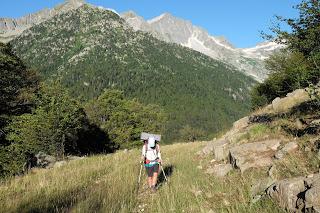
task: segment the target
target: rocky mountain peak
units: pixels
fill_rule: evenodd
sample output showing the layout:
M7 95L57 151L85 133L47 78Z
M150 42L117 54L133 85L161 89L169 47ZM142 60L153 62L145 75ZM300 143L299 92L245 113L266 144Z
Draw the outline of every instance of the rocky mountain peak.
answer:
M0 18L0 42L8 42L15 38L17 36L21 34L24 30L28 29L33 26L41 23L55 16L56 15L67 12L67 11L76 9L80 7L85 4L86 4L85 0L66 0L64 3L60 4L55 7L51 9L46 8L42 10L32 14L29 14L20 18L14 19L16 18Z
M266 42L251 48L235 48L227 39L222 36L215 36L211 35L204 29L198 26L193 25L190 21L177 17L176 17L169 13L164 13L154 18L147 21L133 13L135 15L127 16L121 16L126 20L128 24L136 30L146 31L158 38L167 42L176 43L187 47L207 55L215 59L225 62L234 66L243 72L259 81L263 81L267 76L269 72L264 66L264 60L270 56L274 52L284 47L271 42Z
M149 24L155 23L161 21L163 21L165 19L178 19L169 13L167 12L166 12L162 14L161 15L147 21Z

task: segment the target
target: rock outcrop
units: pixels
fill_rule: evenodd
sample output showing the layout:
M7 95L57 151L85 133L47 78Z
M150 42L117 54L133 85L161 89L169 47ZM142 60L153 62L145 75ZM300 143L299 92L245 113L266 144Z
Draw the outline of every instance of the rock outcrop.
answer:
M257 142L244 144L242 145L236 146L230 149L230 162L235 168L239 168L242 172L250 168L254 168L271 166L272 164L273 158L275 153L280 145L280 140L274 139L276 140L268 140Z
M319 212L320 208L320 174L316 174L306 177L299 177L288 179L278 181L272 185L267 189L267 194L273 199L282 207L291 212Z
M217 177L223 177L225 176L233 169L231 164L217 164L213 165L213 167L209 167L206 171L206 173L211 174Z

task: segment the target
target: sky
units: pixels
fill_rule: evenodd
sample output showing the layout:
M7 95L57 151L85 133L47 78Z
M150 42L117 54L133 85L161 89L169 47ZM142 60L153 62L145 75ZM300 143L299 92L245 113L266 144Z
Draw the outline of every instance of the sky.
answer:
M131 10L135 12L146 19L150 19L160 15L165 12L171 13L173 15L190 21L195 25L199 26L207 30L212 36L223 36L236 47L240 48L251 47L263 41L260 31L269 32L268 30L276 20L274 16L279 15L288 18L293 18L298 16L298 11L292 7L302 1L300 0L85 0L89 3L107 8L111 8L120 13ZM60 3L64 2L64 0L1 0L0 13L0 17L7 17L16 18L31 13L33 13L44 8L51 8ZM283 29L290 29L286 26L283 26Z

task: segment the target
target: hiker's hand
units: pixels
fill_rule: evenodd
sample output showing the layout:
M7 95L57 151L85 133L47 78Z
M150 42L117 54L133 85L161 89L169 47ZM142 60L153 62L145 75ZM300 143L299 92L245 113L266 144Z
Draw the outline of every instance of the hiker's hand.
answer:
M158 163L161 164L162 164L162 160L160 159L158 159Z

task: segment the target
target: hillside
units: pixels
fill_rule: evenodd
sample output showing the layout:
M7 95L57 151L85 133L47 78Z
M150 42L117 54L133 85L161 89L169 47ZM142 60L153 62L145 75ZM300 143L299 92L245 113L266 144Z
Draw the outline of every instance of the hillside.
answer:
M0 212L35 212L42 211L49 212L167 212L286 212L318 212L320 207L319 140L320 127L318 102L311 99L304 90L298 90L282 99L277 99L267 107L235 122L232 129L221 137L209 142L186 143L162 146L162 154L164 161L164 168L169 180L167 184L161 176L157 193L150 194L142 183L137 193L137 182L139 171L139 162L140 150L126 150L111 154L84 158L56 164L53 169L33 169L28 175L12 178L0 184Z
M207 133L213 134L228 127L233 121L247 113L249 109L249 90L255 81L239 72L233 67L212 59L202 54L175 44L169 44L140 31L135 31L122 19L116 14L108 10L88 5L83 5L77 9L68 11L31 28L15 39L11 43L15 52L27 65L40 71L45 79L59 78L63 85L69 88L73 96L86 100L96 97L106 88L113 88L123 90L127 96L136 98L145 103L153 103L161 105L169 114L169 122L167 126L167 139L179 139L179 131L186 126L201 130Z
M149 20L145 20L132 11L121 14L121 15L131 27L132 26L135 30L139 30L150 33L157 38L169 42L176 43L200 52L211 57L211 58L219 60L232 65L238 68L238 70L254 78L258 81L263 81L268 75L271 72L265 68L264 60L268 58L272 54L284 47L283 45L280 45L273 42L267 42L259 44L251 48L237 48L222 36L215 36L211 35L204 29L198 26L193 25L190 21L179 18L174 16L169 13L165 13L159 16Z

